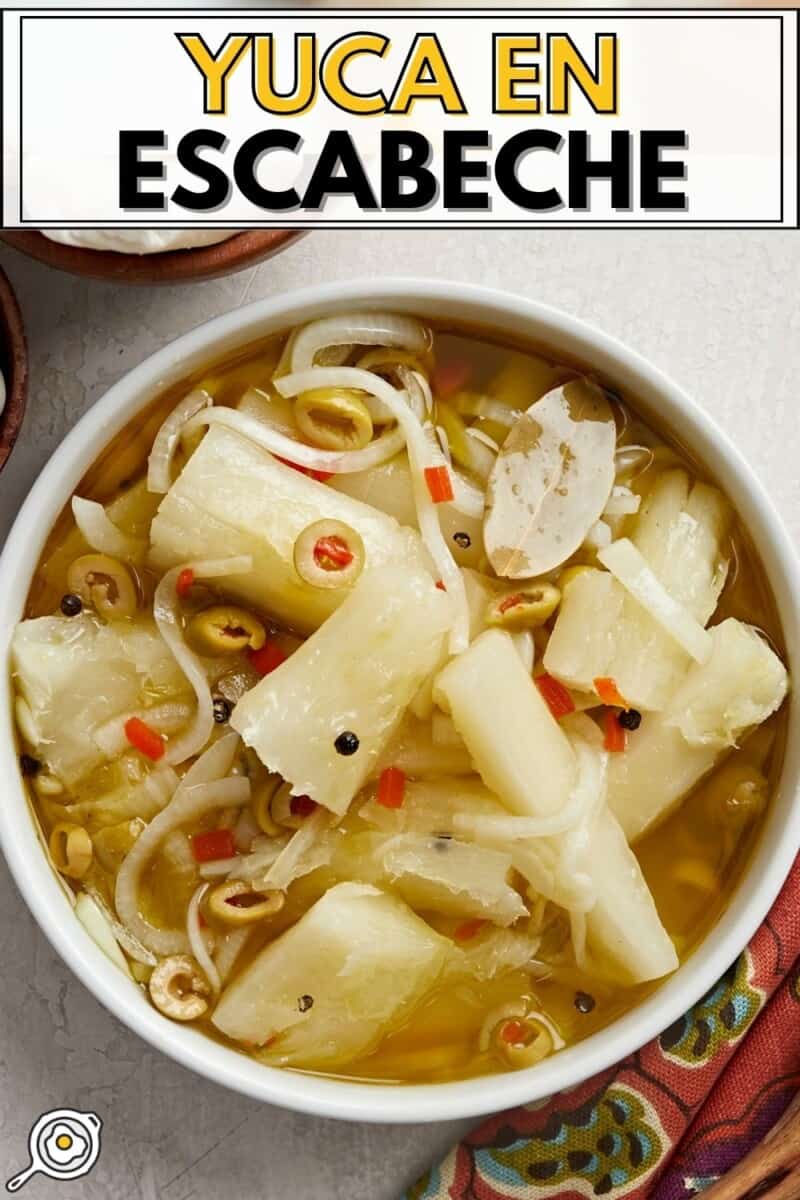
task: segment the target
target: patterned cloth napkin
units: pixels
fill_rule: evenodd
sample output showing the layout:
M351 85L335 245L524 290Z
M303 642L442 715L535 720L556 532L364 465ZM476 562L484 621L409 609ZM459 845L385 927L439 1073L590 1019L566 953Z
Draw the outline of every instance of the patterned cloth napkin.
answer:
M596 1197L624 1200L688 1200L713 1183L761 1141L800 1087L800 858L775 905L746 950L711 991L679 1021L634 1055L576 1088L536 1105L519 1107L487 1120L406 1193L405 1200L579 1200Z

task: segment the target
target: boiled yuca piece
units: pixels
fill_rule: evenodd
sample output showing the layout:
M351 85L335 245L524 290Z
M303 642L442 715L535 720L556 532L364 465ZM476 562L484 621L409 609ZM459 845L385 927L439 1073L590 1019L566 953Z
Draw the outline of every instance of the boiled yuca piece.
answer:
M365 575L386 563L418 569L423 560L420 536L377 509L342 494L288 466L234 432L218 427L210 429L161 503L151 527L151 562L160 571L191 559L247 554L253 558L253 570L245 575L224 578L220 583L225 592L252 604L305 631L316 629L344 599L348 589L314 587L300 579L294 568L293 553L296 537L309 525L322 519L338 519L358 531L365 545Z
M414 833L404 833L387 839L380 852L380 863L389 887L396 890L411 907L420 911L432 911L457 917L486 919L506 927L529 913L519 894L509 883L512 864L511 855L502 851L478 846L446 837L425 836Z
M410 831L430 834L438 832L452 834L454 830L453 820L456 814L466 814L478 816L502 816L508 812L502 804L477 777L449 777L427 780L406 780L402 806L393 810L378 803L374 789L359 810L359 816L367 823L381 829L398 833Z
M590 874L592 909L586 921L591 947L628 981L658 977L675 968L675 955L636 861L623 837L615 838L607 828L613 820L605 809L605 776L608 754L581 738L572 743L551 714L519 658L509 634L492 629L481 635L469 649L446 667L435 685L439 702L447 705L485 783L514 814L543 818L559 812L578 799L581 808L600 814L591 820L576 851L573 832L515 844L514 862L525 873L524 855L543 849L545 876L551 876L554 896L564 897L574 892L575 876L580 872ZM623 941L620 930L628 921L630 937ZM594 826L602 833L598 846L594 845ZM589 720L588 727L598 738L600 734ZM649 947L642 952L637 945L641 941Z
M269 769L291 783L293 795L306 794L340 816L369 775L420 684L438 660L451 619L451 604L426 571L395 566L376 569L363 575L342 605L288 660L243 696L233 712L231 724ZM338 752L334 743L342 733L354 734L358 744L354 752Z
M37 734L34 743L37 755L66 784L73 785L106 759L93 737L95 729L116 715L144 706L156 692L163 698L187 693L188 685L151 620L102 624L86 612L71 618L58 615L24 620L15 628L11 649L12 672L17 690L28 707L33 726L25 735Z
M509 882L513 860L508 850L480 846L454 838L444 831L431 834L415 832L389 833L381 831L363 831L336 838L330 868L333 878L372 884L397 895L419 913L433 912L457 918L480 918L505 927L529 913L519 893Z
M581 573L565 588L559 614L543 660L546 670L572 687L590 691L597 677L612 677L629 704L643 710L662 710L692 663L689 655L609 573L593 569ZM715 610L728 568L721 548L730 522L730 509L718 490L698 482L691 489L686 471L666 471L655 484L633 525L630 538L673 601L703 626Z
M711 659L703 665L695 664L663 713L647 715L640 729L630 735L626 753L613 756L609 778L609 802L629 841L635 840L665 818L692 788L748 730L764 721L781 706L788 689L788 677L784 665L756 629L731 617L709 630L713 643Z
M329 481L328 486L388 514L402 525L417 528L417 516L411 474L407 456L402 454L367 471L336 475ZM456 561L461 567L478 567L483 553L482 517L463 515L452 504L444 503L439 505L437 510L443 534Z
M331 1067L344 1064L375 1047L380 1038L398 1026L433 986L447 958L450 943L418 918L403 902L369 885L347 882L333 887L292 927L259 953L255 960L223 993L211 1020L219 1031L238 1041L258 1047L269 1041L267 1053L277 1061L303 1067Z
M576 761L568 739L557 724L523 664L510 634L494 629L482 633L464 653L452 660L435 680L434 701L449 712L484 782L514 814L529 816L549 816L565 805L576 779Z
M627 982L638 983L659 978L676 969L679 964L675 948L661 922L652 896L637 861L618 822L605 804L592 828L589 845L581 865L591 878L596 900L587 917L587 941L590 950Z

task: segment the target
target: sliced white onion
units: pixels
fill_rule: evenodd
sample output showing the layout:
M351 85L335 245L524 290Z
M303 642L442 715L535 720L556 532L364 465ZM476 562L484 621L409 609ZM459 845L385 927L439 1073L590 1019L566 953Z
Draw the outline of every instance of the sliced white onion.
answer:
M572 944L576 965L579 970L585 971L588 964L587 946L586 942L587 936L587 928L586 913L570 912L570 927Z
M184 570L190 570L195 579L208 579L246 573L252 569L252 560L248 555L225 559L186 563L173 568L164 575L158 585L154 596L153 613L161 635L193 689L197 698L197 710L191 723L184 733L169 744L164 757L166 762L174 766L199 753L206 745L214 729L213 700L206 672L200 659L185 642L179 618L179 601L177 591L177 579Z
M229 931L222 937L214 961L221 983L225 983L233 968L238 957L250 937L253 930L251 926L243 926Z
M200 904L209 887L209 883L203 883L194 892L188 906L187 913L187 936L192 954L204 973L215 995L221 990L221 980L216 966L208 950L203 930L200 926Z
M617 477L627 477L629 481L639 476L650 466L654 459L654 454L651 448L640 445L627 445L618 448L615 453L615 473Z
M141 561L147 548L147 541L124 533L112 522L103 506L97 502L73 495L71 505L76 524L84 539L93 550L106 555L134 563Z
M157 965L157 957L140 942L125 926L120 923L111 911L98 889L93 884L85 884L85 893L91 898L107 922L119 944L132 959L146 966L153 967Z
M131 973L109 921L94 899L86 892L80 892L75 905L75 914L93 941L120 970L130 977Z
M172 734L184 726L191 716L191 706L176 702L169 702L149 708L133 710L112 718L97 728L92 733L92 737L98 747L108 759L114 759L130 748L130 744L125 733L125 724L134 717L144 721L151 727L165 734Z
M404 447L403 432L395 426L361 449L342 452L319 449L289 438L278 430L267 426L248 414L222 407L213 407L197 414L186 427L187 434L203 426L222 425L278 457L298 466L333 474L358 472L368 470L394 457ZM315 368L313 373L328 374L333 371L349 371L353 368ZM289 376L275 381L275 386L282 394L293 395L282 391L284 383L297 377ZM316 381L311 386L330 386Z
M467 435L480 442L487 447L496 456L500 450L499 444L485 432L473 426L469 426L465 431Z
M267 872L264 878L264 888L285 891L293 880L309 872L329 859L332 848L327 847L327 859L324 853L319 855L310 853L314 847L324 836L331 824L331 814L320 805L303 823L290 839Z
M316 320L305 326L295 335L291 355L291 373L307 370L312 367L319 352L333 346L372 345L401 348L416 353L424 352L428 346L428 338L425 328L416 319L389 313L366 313L354 312Z
M139 912L138 895L141 874L147 864L169 833L217 808L246 803L250 794L249 781L241 777L222 779L187 786L188 772L169 805L153 818L135 842L119 869L115 887L115 904L119 918L133 935L157 955L165 955L189 953L191 948L187 934L181 930L156 928L143 918Z
M147 487L151 493L165 494L169 489L172 482L171 474L173 458L186 424L197 412L213 403L212 398L208 392L199 388L194 390L181 400L167 417L156 435L148 460Z
M713 639L688 609L673 599L651 568L637 547L627 538L623 538L600 550L597 558L663 629L699 664L707 662L713 650Z
M394 406L399 426L404 430L418 524L425 545L433 560L453 607L453 621L450 632L449 647L451 655L461 653L469 645L469 610L463 576L442 533L436 506L431 499L424 474L426 467L439 464L432 460L430 444L423 427L416 415L390 387L386 387L393 395L384 397L389 407ZM401 366L399 374L410 397L417 391L421 395L423 379L418 372L412 372Z
M462 514L479 520L483 517L485 506L485 496L483 491L456 469L450 471L454 495L451 507Z
M251 851L247 854L241 855L233 862L229 863L228 878L233 879L251 881L265 877L270 868L276 861L290 841L290 835L286 834L273 838L261 836L254 841Z
M447 461L448 465L452 467L452 454L450 449L449 438L447 433L444 427L440 425L435 425L435 431L441 451Z
M466 436L465 445L468 451L469 457L468 468L485 483L488 479L495 464L499 448L494 448L491 438L484 440L486 436L468 426L464 431ZM489 444L487 447L486 440Z
M549 837L567 832L576 825L583 812L583 799L574 795L559 812L547 817L496 816L467 813L454 813L452 820L454 833L464 833L481 840L489 841L494 844L504 842Z
M407 396L378 374L355 367L315 367L306 371L294 373L274 382L276 389L287 398L318 388L346 388L359 390L372 399L380 401L387 412L383 419L397 420L396 407L386 397L401 395L421 422L430 412L429 396L432 400L429 386L423 375L419 375L420 384Z
M242 810L234 828L234 843L239 853L246 853L250 851L254 840L261 832L251 808L247 807Z

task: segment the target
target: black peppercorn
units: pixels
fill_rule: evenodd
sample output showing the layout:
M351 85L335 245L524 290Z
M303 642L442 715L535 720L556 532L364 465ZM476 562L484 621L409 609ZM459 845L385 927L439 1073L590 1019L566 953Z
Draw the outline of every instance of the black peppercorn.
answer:
M213 714L215 723L225 724L229 719L232 711L230 703L224 697L215 697L213 703Z
M639 728L642 721L642 715L638 710L632 709L628 709L619 713L618 719L620 726L627 730L633 731Z
M300 1012L306 1012L313 1006L314 1002L313 997L307 993L298 998L298 1008Z
M337 753L343 756L350 756L356 753L360 744L358 736L353 731L344 731L336 737L334 744Z
M581 991L575 993L574 1004L577 1010L584 1015L592 1012L596 1004L594 997L588 993Z
M38 774L42 767L42 763L36 758L24 752L20 757L20 768L23 776L29 777L33 777Z
M68 593L63 596L60 603L61 612L68 617L73 617L79 614L82 610L83 605L80 597L76 594Z
M469 534L465 532L457 532L453 534L453 541L462 549L469 549L471 546L471 538Z

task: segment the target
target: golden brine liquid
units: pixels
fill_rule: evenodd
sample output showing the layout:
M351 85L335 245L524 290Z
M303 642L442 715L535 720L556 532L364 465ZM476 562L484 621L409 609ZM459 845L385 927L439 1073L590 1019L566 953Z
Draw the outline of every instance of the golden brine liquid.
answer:
M562 952L569 927L554 909L543 934L542 952L557 963L548 979L538 980L519 970L487 983L464 980L435 991L401 1028L384 1039L378 1049L336 1073L350 1077L393 1082L443 1081L501 1070L505 1064L490 1050L479 1050L478 1035L490 1010L525 997L554 1020L568 1045L579 1041L637 1005L658 983L628 988L582 975ZM733 762L759 768L774 786L781 766L786 718L781 712L755 731L668 819L634 848L660 913L682 961L715 926L739 883L763 822L763 812L732 812L725 770ZM78 494L107 503L142 477L153 438L167 413L193 386L206 386L218 404L235 405L249 387L268 387L286 336L276 335L244 348L200 370L165 391L107 447L76 490ZM780 654L784 649L775 607L757 551L738 519L730 535L731 572L713 621L732 616L761 628ZM58 611L70 562L86 549L67 506L51 534L30 588L26 613L30 618ZM621 443L651 446L654 460L631 485L644 496L657 474L667 466L684 465L696 479L710 477L665 430L655 429L636 414L636 397L617 397L615 404ZM471 389L477 391L501 368L512 348L547 354L547 348L501 344L479 329L434 325L436 357L468 359L475 367ZM184 925L187 903L196 885L169 866L162 857L156 857L142 883L142 910L151 921L169 926ZM269 940L293 921L333 882L322 868L292 885L285 910L264 929L255 931L234 971L234 978ZM34 804L45 833L59 820L57 803L34 797ZM95 772L80 798L103 794L113 767ZM576 368L592 373L591 363L553 364L552 383L568 378ZM160 497L146 497L137 518L144 534ZM113 874L97 868L97 884L110 900L113 895ZM423 913L433 925L450 934L457 923ZM201 1026L216 1040L223 1040L207 1020ZM191 830L213 827L213 817ZM144 578L144 587L151 593L155 581ZM600 381L613 390L613 378Z

